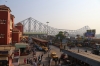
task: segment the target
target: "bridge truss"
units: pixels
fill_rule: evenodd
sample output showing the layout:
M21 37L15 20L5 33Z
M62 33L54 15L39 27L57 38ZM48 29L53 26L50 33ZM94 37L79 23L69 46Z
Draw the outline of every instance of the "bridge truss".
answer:
M47 30L48 31L48 35L54 35L58 34L59 31L64 31L68 32L70 36L76 36L77 34L82 35L84 34L82 33L84 33L91 28L88 27L90 26L85 26L79 29L75 30L62 29L58 29L47 25L42 23L37 20L33 18L30 17L20 22L22 23L24 27L23 26L24 30L24 33L34 33L43 34L47 34Z

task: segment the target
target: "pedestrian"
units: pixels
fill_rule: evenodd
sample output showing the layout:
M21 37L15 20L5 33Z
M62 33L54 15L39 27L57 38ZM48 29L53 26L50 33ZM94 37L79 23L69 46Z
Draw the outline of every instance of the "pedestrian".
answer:
M35 62L37 62L37 56L35 59Z
M61 53L61 49L60 47L60 51Z
M42 61L43 54L41 55L41 59Z
M58 63L60 63L60 57L58 60Z
M29 58L27 58L27 64L29 64Z
M40 54L38 57L38 62L40 58Z
M78 54L79 52L79 47L78 49Z
M57 58L53 61L55 61L55 65L57 65L58 58L57 60Z
M46 66L44 64L43 62L43 66Z
M36 66L37 66L37 63L36 62L32 62L34 63L31 65Z
M40 64L37 65L40 66Z
M26 65L26 59L25 57L24 62Z
M49 66L50 66L50 62L51 64L50 58L48 62L49 64Z
M30 64L33 65L32 59L30 59Z
M66 48L65 44L64 46L64 50Z
M41 63L41 57L38 62L39 62L40 65Z

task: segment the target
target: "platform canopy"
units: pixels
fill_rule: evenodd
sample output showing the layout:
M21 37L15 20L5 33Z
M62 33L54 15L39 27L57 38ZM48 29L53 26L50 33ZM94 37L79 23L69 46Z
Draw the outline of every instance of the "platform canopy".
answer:
M43 43L47 43L48 41L37 38L31 38L35 41L38 41Z
M16 43L15 45L16 49L23 48L25 48L29 46L29 44L25 43Z

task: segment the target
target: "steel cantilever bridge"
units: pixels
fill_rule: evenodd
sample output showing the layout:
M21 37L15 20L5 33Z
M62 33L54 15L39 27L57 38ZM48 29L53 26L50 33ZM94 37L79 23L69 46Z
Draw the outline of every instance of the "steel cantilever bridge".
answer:
M47 34L47 30L48 31L48 35L54 35L58 34L59 31L64 31L68 32L70 36L76 36L77 34L82 35L84 34L82 33L84 33L91 28L88 27L90 26L85 26L79 29L75 30L62 29L58 29L47 25L42 23L35 19L31 17L30 17L20 22L23 24L24 28L24 34Z

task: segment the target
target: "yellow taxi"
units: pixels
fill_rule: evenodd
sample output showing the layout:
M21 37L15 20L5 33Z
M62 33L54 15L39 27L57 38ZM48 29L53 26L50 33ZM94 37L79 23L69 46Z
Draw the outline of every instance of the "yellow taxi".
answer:
M48 51L48 48L44 46L42 46L42 48L44 51Z
M51 58L56 59L54 58L58 58L58 57L55 52L52 52L51 54Z

